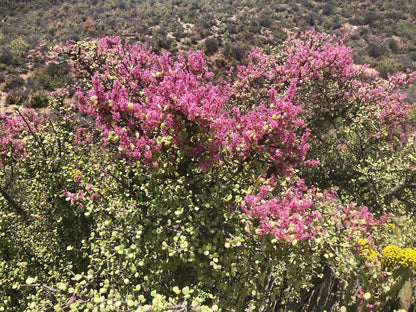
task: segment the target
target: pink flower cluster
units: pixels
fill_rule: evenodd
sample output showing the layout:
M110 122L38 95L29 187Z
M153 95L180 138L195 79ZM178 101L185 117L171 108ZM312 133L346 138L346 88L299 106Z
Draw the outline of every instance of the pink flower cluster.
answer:
M203 52L190 52L187 60L180 56L175 62L168 53L160 56L141 46L123 45L118 38L108 37L90 43L87 47L81 46L60 47L63 50L76 51L73 66L78 76L88 75L89 70L94 69L88 92L80 89L77 93L81 111L94 117L97 124L100 128L107 144L116 144L122 155L130 160L140 160L152 167L157 165L157 160L153 155L161 150L164 142L169 141L174 148L186 150L188 155L198 161L204 171L209 170L210 165L235 156L241 161L255 157L262 158L279 173L283 173L303 160L309 146L307 142L309 131L305 129L303 121L298 117L301 111L300 106L292 104L290 96L281 99L272 88L268 93L268 98L271 105L259 105L250 110L240 110L237 106L230 110L224 108L236 87L221 79L215 84L212 81L213 74L207 70ZM101 62L97 68L96 62Z
M0 166L2 166L4 161L9 160L13 163L22 159L26 157L25 148L26 144L22 133L26 130L28 126L25 122L22 116L18 116L10 117L4 114L0 114ZM37 120L31 113L30 111L25 112L36 120ZM31 128L32 132L35 129Z
M269 199L269 191L275 186L273 182L269 181L268 185L263 185L257 195L246 195L243 210L250 218L259 219L260 225L257 234L262 235L267 234L271 234L278 239L290 241L296 240L311 239L316 233L311 223L322 218L321 214L313 209L315 202L316 196L313 188L308 188L305 184L303 180L299 180L295 185L284 191L284 193Z
M342 207L342 210L334 215L334 218L342 220L343 228L350 229L360 232L363 235L368 235L374 227L378 226L385 223L388 218L389 218L390 214L384 214L377 220L367 207L363 206L358 208L351 204L346 207Z
M260 224L257 233L263 234L269 233L282 240L310 239L314 234L313 222L323 217L314 210L319 202L332 201L335 195L319 197L314 189L295 176L295 167L315 165L320 161L306 158L310 135L319 125L319 120L342 118L351 106L357 107L357 112L350 116L351 122L362 122L369 132L367 137L381 137L379 127L371 128L374 122L386 128L390 136L407 134L400 126L411 106L404 103L399 87L415 80L415 74L406 73L391 77L386 81L372 77L366 81L366 67L355 66L351 57L351 49L343 45L344 39L306 31L298 37L289 38L274 54L268 55L260 49L253 49L248 58L248 64L230 70L227 78L215 80L208 70L203 53L190 51L187 59L179 55L176 59L168 54L157 55L142 46L125 44L118 38L111 37L78 43L68 43L57 50L72 56L72 65L79 82L78 88L79 110L93 117L102 134L104 145L114 146L118 156L126 158L130 163L141 162L151 170L163 162L170 161L179 171L180 164L196 163L203 172L233 164L252 163L256 174L266 176L257 194L246 195L242 208L252 220L258 220ZM351 228L368 221L369 226L378 225L372 215L365 207L355 213L347 206L342 216ZM343 139L334 146L347 149L349 144ZM290 182L288 186L282 187L279 183L287 178ZM77 201L79 194L73 195L67 197Z
M344 46L345 38L341 39L334 36L324 35L309 31L301 34L299 38L295 35L287 40L276 53L269 55L260 49L254 49L248 57L248 65L238 67L232 93L230 97L234 104L243 103L247 106L253 105L254 100L258 104L271 105L267 93L274 92L281 98L289 100L304 108L304 119L309 123L311 118L318 120L322 116L326 118L349 118L354 122L359 121L366 124L379 124L386 128L390 135L400 133L403 137L410 129L403 128L407 121L407 116L410 110L415 105L404 102L406 95L402 92L402 88L407 86L416 80L416 72L399 73L385 80L368 73L368 66L358 66L354 64L351 54L351 48ZM374 137L380 134L369 126L368 135ZM354 115L344 116L345 111L349 111L352 107L356 108Z

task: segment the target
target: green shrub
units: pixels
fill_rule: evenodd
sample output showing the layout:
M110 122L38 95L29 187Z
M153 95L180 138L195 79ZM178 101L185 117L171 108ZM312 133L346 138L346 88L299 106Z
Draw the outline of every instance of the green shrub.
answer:
M30 45L24 40L22 36L20 36L12 41L11 43L7 45L6 49L7 49L17 54L22 51L26 52L30 49Z
M25 82L23 78L19 75L17 74L16 74L8 76L5 80L5 84L3 88L3 90L7 92L8 91L12 90L19 89L23 86Z
M49 97L46 92L42 91L31 91L28 96L25 102L26 106L32 108L42 108L47 106L49 101Z
M6 95L6 104L9 105L18 105L22 104L24 100L24 96L23 96L22 92L18 91L14 91L9 93Z

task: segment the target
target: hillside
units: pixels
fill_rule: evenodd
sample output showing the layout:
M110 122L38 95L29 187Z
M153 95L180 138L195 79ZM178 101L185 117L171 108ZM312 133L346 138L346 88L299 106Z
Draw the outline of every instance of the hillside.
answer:
M46 106L46 93L71 82L70 70L66 65L44 64L51 56L49 48L61 42L110 35L120 36L133 43L139 42L152 47L154 52L186 53L190 50L204 50L214 71L223 72L226 68L245 62L245 57L253 46L265 47L277 45L293 33L308 29L344 36L348 34L347 44L352 46L355 60L359 64L369 64L383 76L408 68L414 71L416 58L416 10L411 1L382 1L360 2L291 0L278 3L267 1L220 1L216 0L204 1L167 0L155 1L54 1L50 0L16 1L2 0L0 6L0 106L3 111L13 104L33 107Z

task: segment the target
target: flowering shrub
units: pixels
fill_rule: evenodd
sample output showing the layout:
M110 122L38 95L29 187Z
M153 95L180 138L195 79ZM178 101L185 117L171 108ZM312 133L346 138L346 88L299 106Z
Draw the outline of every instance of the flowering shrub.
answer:
M309 129L307 157L309 162L314 161L316 166L303 166L304 180L323 189L336 188L341 199L346 197L346 205L351 199L370 208L374 212L384 213L383 209L402 189L398 184L410 184L413 177L414 160L405 149L412 146L413 136L408 114L415 105L404 102L405 94L400 90L416 80L416 73L399 73L386 80L376 77L368 71L366 66L356 66L351 57L351 48L342 45L344 39L307 32L297 37L289 38L284 46L274 49L270 55L260 49L253 50L249 56L249 64L238 68L235 72L235 80L230 102L234 105L245 108L261 105L274 105L270 99L288 99L300 109L298 115L292 117ZM403 149L403 155L397 152Z
M405 116L411 107L396 90L412 81L414 74L400 74L385 81L367 74L364 68L355 66L341 39L311 32L290 39L270 55L256 48L249 54L248 65L229 70L229 77L217 78L207 69L203 52L190 52L188 58L155 54L141 46L125 44L113 37L62 45L56 49L69 56L76 80L76 102L64 106L65 93L57 93L50 99L50 114L37 116L29 110L12 118L1 116L0 201L5 210L0 219L0 269L0 280L4 281L0 308L16 307L15 311L140 311L187 310L196 311L293 310L382 309L396 299L400 289L387 290L395 281L385 277L376 249L389 239L383 228L394 207L405 212L405 200L412 200L411 183L413 160L409 147L412 135ZM383 157L390 167L381 169L375 159ZM397 174L410 178L397 186ZM360 186L374 183L376 190ZM349 178L351 185L342 181Z

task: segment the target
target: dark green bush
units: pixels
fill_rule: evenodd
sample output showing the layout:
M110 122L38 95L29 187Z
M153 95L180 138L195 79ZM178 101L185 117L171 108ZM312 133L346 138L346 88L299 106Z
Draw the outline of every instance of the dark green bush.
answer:
M205 52L208 56L211 55L215 54L217 51L219 46L219 42L218 39L214 38L210 37L212 38L206 38L204 44L205 42Z
M9 93L6 95L6 104L9 105L18 105L22 104L24 100L24 96L23 96L22 92L18 91L14 91Z
M390 59L386 59L379 62L377 63L376 68L379 73L380 76L384 78L388 78L388 74L393 74L404 69L402 65Z
M200 38L198 36L194 35L193 34L190 38L192 44L197 44Z
M228 23L227 25L227 29L230 34L237 34L239 31L235 23Z
M48 104L49 98L46 92L42 91L31 91L28 96L28 97L25 102L26 106L30 107L31 108L42 108L47 106Z
M30 79L31 83L38 87L35 89L44 89L49 91L53 91L58 88L60 88L72 83L72 77L71 73L70 68L67 64L58 64L52 63L47 66L40 69L31 75Z
M258 20L258 21L260 25L261 26L267 28L271 27L272 23L272 18L269 16L261 16Z
M408 69L407 68L412 71L416 70L415 69L414 62L409 56L403 55L398 58L398 62L402 65L404 69Z
M399 48L398 45L397 41L394 39L392 38L388 40L388 46L393 53L397 53Z
M416 61L416 51L413 51L409 53L409 57L414 61Z
M0 50L0 64L3 64L13 66L17 65L17 63L15 59L15 54L10 51L6 49L2 50L1 52Z
M332 3L330 2L326 3L322 8L322 14L328 16L332 15L333 13L334 15L334 7Z
M5 83L3 90L7 92L7 91L17 89L23 86L25 82L23 78L19 75L17 73L6 78Z
M386 52L384 47L383 46L376 43L369 43L367 47L367 52L370 56L374 58L378 58L384 55L385 53Z

